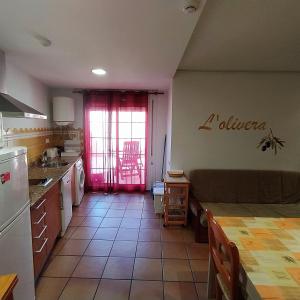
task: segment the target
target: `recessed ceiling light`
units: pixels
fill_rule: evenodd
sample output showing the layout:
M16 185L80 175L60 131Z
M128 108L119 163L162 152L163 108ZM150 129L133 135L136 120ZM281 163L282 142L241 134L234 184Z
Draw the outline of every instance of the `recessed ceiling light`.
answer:
M92 68L92 73L97 75L102 76L106 74L106 71L104 69L100 68L94 68L93 70Z

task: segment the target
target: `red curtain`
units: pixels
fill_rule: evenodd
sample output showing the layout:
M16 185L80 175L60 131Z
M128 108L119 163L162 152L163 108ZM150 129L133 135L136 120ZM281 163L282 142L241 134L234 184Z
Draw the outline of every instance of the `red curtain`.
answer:
M89 92L84 95L85 125L85 162L86 180L85 184L87 190L98 191L102 190L106 192L129 191L144 191L146 188L146 174L147 122L148 98L147 93L99 92Z

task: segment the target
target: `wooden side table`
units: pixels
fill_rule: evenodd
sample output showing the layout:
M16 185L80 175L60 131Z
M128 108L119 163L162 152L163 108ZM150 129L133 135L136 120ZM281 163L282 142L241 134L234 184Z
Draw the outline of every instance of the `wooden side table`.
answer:
M173 225L181 225L186 226L187 224L188 200L189 184L188 180L185 176L179 177L171 177L167 174L164 178L164 226Z

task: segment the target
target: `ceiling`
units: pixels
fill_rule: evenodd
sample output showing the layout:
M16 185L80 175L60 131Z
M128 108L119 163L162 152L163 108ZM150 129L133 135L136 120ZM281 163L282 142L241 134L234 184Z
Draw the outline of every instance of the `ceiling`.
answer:
M102 88L167 89L171 79L175 72L200 15L201 10L189 15L182 12L182 0L63 0L43 0L39 1L31 0L3 0L0 4L0 49L4 50L11 61L24 70L49 86L56 87L87 88ZM52 41L52 47L45 48L32 36L36 34L43 35ZM97 77L90 72L93 67L101 67L108 71L105 77Z
M30 0L3 0L0 4L0 47L14 64L51 87L123 89L168 89L171 80L177 69L208 71L300 71L300 14L300 0L207 0L202 0L200 9L194 14L186 14L182 12L183 0L63 0L44 0L40 1ZM43 47L34 37L35 33L42 35L53 41L50 47ZM90 72L93 67L101 67L107 70L107 76L97 77Z
M300 71L300 0L208 0L190 41L178 69L192 70L216 71Z

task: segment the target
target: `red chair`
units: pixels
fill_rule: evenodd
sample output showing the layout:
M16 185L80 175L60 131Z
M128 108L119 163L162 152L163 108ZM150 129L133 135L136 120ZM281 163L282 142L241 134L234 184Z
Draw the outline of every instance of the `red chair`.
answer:
M125 141L123 147L123 154L119 161L120 166L119 170L121 177L122 181L125 177L132 176L139 176L141 182L141 169L143 165L141 159L141 155L139 141Z
M213 262L214 267L216 274L216 299L221 300L223 295L226 300L238 300L242 299L242 297L239 285L239 276L240 266L239 253L235 243L229 240L220 226L217 222L213 217L212 213L208 210L206 210L208 225L209 249L210 255Z

